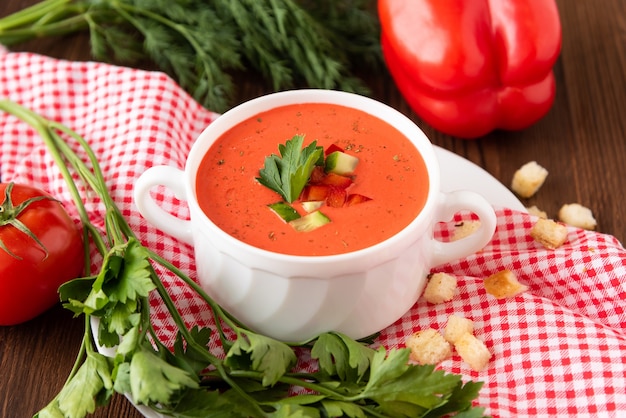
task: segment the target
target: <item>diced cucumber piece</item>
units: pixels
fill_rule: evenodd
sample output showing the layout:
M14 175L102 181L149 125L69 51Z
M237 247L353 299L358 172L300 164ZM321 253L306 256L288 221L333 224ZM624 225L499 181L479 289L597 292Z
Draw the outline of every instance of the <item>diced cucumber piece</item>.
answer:
M307 232L312 231L330 222L330 219L320 211L315 211L297 219L290 221L289 223L296 231L303 232Z
M326 157L325 166L325 171L328 173L333 173L341 175L345 175L352 174L355 170L359 160L358 158L341 151L335 151L330 154Z
M293 207L284 201L279 201L281 202L274 203L267 206L283 220L288 223L292 221L300 218L301 216Z
M306 202L302 202L302 208L308 213L310 213L320 208L324 203L324 201L304 201Z

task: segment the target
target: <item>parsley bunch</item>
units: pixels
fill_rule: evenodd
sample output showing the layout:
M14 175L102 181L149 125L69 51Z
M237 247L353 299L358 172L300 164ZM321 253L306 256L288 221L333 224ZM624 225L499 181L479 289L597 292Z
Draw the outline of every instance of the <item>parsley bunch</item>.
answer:
M14 115L34 128L48 147L68 185L82 222L87 247L90 242L104 258L100 272L65 283L59 291L65 306L76 314L84 316L85 332L75 366L60 393L36 417L84 417L109 400L114 393L130 394L135 403L145 405L162 414L182 418L216 416L239 417L437 417L451 415L468 418L482 417L484 409L472 405L482 384L462 381L460 376L445 373L430 366L409 365L409 349L373 348L339 333L326 333L313 340L297 344L287 344L253 332L231 318L186 274L139 242L109 193L96 157L85 140L78 134L65 126L47 119L11 101L0 99L0 110ZM160 279L155 266L171 271L205 300L215 319L215 329L192 327L186 325ZM179 330L173 348L168 348L160 341L151 321L148 296L153 293L162 299ZM99 198L106 209L106 234L102 234L90 221L77 182L85 195ZM302 352L318 362L317 372L306 373L293 370ZM225 355L218 355L209 348L209 339L217 331ZM89 161L84 162L66 141L74 141ZM105 356L98 351L97 345L111 348L111 356Z
M209 0L44 0L39 3L0 19L0 44L13 45L38 37L56 36L84 30L89 31L93 56L97 59L131 64L148 60L170 75L198 101L211 110L221 112L228 109L234 90L231 72L251 69L261 74L273 90L304 86L367 93L367 87L351 73L360 66L367 65L372 69L382 68L379 41L379 27L373 0Z

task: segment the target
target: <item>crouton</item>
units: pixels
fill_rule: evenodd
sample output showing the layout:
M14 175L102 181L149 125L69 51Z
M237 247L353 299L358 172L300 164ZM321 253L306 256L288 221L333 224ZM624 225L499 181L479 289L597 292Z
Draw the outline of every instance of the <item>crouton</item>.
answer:
M546 212L540 209L535 205L526 208L529 214L532 215L536 216L543 219L547 219L548 217Z
M549 249L555 249L563 245L567 238L568 231L564 224L558 223L553 220L545 219L539 219L530 231L530 236L537 242Z
M504 269L484 279L484 286L487 292L498 299L501 299L515 296L527 290L527 286L520 283L514 273L508 269Z
M474 371L481 371L486 367L492 355L484 343L469 332L465 332L459 337L454 345L455 349L464 362L468 364Z
M430 328L429 329L418 331L407 338L406 345L411 351L410 358L419 364L437 364L452 356L452 347L437 330Z
M435 273L431 275L423 294L425 300L430 303L437 304L449 301L454 297L457 286L457 282L454 276L444 273Z
M588 230L594 230L597 225L597 223L590 209L583 206L577 203L567 204L562 206L558 213L558 219L569 225Z
M481 224L479 220L471 220L467 221L463 221L462 223L455 225L454 234L453 232L452 240L455 241L459 240L468 236L475 232L479 228Z
M537 163L536 161L532 161L525 164L517 170L514 174L511 185L511 189L522 198L529 198L535 194L543 184L548 175L548 171Z
M455 344L459 337L464 334L467 333L473 334L474 329L474 325L473 321L464 317L455 315L450 315L447 322L444 332L444 337L450 344Z

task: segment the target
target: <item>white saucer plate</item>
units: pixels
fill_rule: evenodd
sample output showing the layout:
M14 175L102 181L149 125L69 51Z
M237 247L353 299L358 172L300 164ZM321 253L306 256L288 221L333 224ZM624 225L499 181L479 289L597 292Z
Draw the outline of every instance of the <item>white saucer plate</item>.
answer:
M441 187L444 192L448 192L456 190L471 190L483 196L495 207L504 207L526 212L527 211L525 207L510 190L489 173L480 167L466 159L452 152L440 147L435 146L435 152L439 161L441 174Z

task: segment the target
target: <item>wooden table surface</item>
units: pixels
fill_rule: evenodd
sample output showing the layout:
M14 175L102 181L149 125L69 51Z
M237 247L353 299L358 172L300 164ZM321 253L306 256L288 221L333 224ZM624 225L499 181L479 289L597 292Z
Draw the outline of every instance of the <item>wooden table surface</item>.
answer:
M456 153L481 166L503 183L509 185L514 171L525 162L535 160L549 170L549 177L537 195L522 202L526 205L536 205L554 217L562 204L577 202L591 208L598 222L598 231L616 236L622 243L626 238L626 40L626 0L558 0L562 23L563 41L562 51L555 68L557 83L557 99L549 114L535 125L521 132L495 132L477 140L461 140L441 134L425 124L412 112L388 76L367 77L375 98L387 103L408 115L425 131L433 143ZM46 405L60 390L72 366L83 332L82 319L72 319L71 314L58 306L38 318L22 325L0 328L0 417L29 417ZM61 39L46 39L11 47L15 51L30 51L65 59L90 60L88 38L82 34ZM115 396L109 405L98 410L93 416L138 418L142 416L123 396ZM267 87L249 80L241 86L237 100L242 101L268 91ZM0 16L4 16L34 2L34 0L1 0Z

